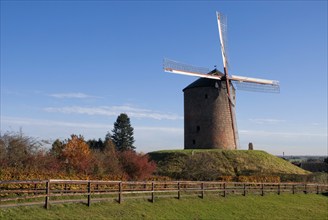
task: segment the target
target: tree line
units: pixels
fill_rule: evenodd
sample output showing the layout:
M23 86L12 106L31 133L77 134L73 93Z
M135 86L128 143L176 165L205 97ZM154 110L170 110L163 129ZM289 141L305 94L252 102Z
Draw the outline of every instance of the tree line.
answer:
M111 134L109 131L105 136L104 140L100 139L85 140L83 136L72 134L68 139L62 140L58 139L53 142L51 149L45 149L43 142L31 137L26 136L21 132L7 132L0 135L0 176L5 174L16 172L23 173L34 172L51 174L51 178L56 178L61 175L76 176L81 175L93 178L104 179L102 178L113 179L140 180L149 178L156 169L156 164L149 160L148 155L136 152L134 144L133 129L127 114L122 113L118 116Z

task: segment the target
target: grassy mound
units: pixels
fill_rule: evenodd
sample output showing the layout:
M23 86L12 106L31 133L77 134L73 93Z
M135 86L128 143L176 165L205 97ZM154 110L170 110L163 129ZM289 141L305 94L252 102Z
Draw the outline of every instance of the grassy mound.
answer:
M299 175L310 174L310 172L304 170L282 159L262 151L255 150L249 151L251 150L167 150L163 151L158 151L149 153L151 159L155 161L158 166L157 171L159 175L163 175L175 178L188 178L192 174L192 179L197 179L197 176L201 176L205 174L211 178L205 179L206 180L211 180L219 176L230 176L253 175Z

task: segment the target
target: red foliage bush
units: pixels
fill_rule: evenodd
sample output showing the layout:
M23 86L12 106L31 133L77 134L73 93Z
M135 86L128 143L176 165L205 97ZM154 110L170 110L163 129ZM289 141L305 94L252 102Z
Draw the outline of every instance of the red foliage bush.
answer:
M156 168L156 166L155 162L149 160L149 159L148 155L143 154L134 152L135 151L122 151L124 152L120 152L119 156L122 167L128 176L130 180L144 180L148 178L152 175Z

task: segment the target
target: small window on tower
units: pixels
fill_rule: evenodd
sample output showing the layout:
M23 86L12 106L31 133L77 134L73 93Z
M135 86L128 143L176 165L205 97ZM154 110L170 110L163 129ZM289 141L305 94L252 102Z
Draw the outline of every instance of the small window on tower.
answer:
M192 140L194 146L196 142L193 138L193 142Z
M200 126L197 126L196 129L198 133L200 130Z
M209 98L208 97L208 94L205 94L205 99Z

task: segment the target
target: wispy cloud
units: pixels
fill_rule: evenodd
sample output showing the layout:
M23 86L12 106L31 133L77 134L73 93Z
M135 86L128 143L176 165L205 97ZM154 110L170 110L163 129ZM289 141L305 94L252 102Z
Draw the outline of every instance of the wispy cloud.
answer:
M239 133L243 135L262 136L266 136L285 137L291 137L295 138L300 137L327 137L328 135L327 133L323 132L323 133L305 132L276 132L272 131L254 130L239 130Z
M22 126L26 125L41 126L47 126L51 127L53 126L68 127L97 128L108 128L108 124L85 123L72 122L60 121L51 120L39 119L28 118L12 117L4 116L2 117L1 118L1 122L5 124L12 124Z
M166 133L179 134L183 135L184 128L183 130L183 128L171 127L152 127L154 126L146 127L141 127L137 126L136 128L135 126L135 130L138 130L146 132L155 132L159 133L162 132Z
M277 124L285 122L285 120L270 118L254 118L252 119L252 118L248 120L250 121L257 124Z
M78 92L79 93L58 93L50 94L48 95L55 98L66 99L64 98L71 99L77 99L94 98L98 98L100 97L84 94L86 93L82 93Z
M89 115L112 116L117 116L121 113L123 112L129 115L129 117L134 118L147 118L159 120L179 120L183 119L183 117L176 114L168 113L164 113L146 109L137 108L129 106L107 106L89 107L73 106L70 106L66 107L48 107L43 109L48 112L53 112L69 114L84 114Z
M101 124L103 123L90 123L72 122L62 121L52 120L42 119L28 118L14 117L6 116L2 116L1 118L1 122L5 124L22 125L45 126L53 127L54 126L67 127L98 128L104 128L108 129L108 125L107 123ZM152 126L138 126L134 127L135 130L146 131L160 132L173 133L183 133L183 128L170 127Z

